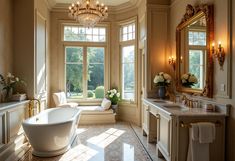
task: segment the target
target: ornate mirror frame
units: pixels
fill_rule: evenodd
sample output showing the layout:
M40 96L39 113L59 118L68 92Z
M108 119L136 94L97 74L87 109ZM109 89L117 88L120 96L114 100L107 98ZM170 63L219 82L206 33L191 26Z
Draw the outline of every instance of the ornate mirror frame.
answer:
M191 94L203 96L211 98L213 97L213 60L212 49L212 45L211 45L214 40L214 10L213 5L202 4L194 7L193 6L188 4L186 8L186 12L180 23L177 27L176 32L176 89L178 92L191 93ZM207 72L205 79L205 85L203 89L202 90L198 89L188 88L182 86L181 81L181 77L180 68L181 58L180 54L181 50L180 48L181 44L181 36L180 32L181 30L189 25L196 20L202 17L205 16L206 18L206 33L207 31L206 40L206 50L207 56L206 54L207 60L207 64L206 68Z

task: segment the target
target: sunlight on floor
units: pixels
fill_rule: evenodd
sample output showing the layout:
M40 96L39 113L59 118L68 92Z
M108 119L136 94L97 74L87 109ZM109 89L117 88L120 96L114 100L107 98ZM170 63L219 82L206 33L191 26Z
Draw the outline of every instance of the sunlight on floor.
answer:
M124 143L123 144L123 161L134 161L134 146Z
M104 132L97 136L91 138L86 141L102 148L104 148L110 144L119 137L123 134L125 133L125 131L116 129L114 128L110 128L110 129Z
M88 161L90 159L98 153L97 151L90 148L82 144L80 144L70 150L61 157L59 161L73 161L73 160Z
M77 128L76 130L76 134L80 134L88 130L85 128Z

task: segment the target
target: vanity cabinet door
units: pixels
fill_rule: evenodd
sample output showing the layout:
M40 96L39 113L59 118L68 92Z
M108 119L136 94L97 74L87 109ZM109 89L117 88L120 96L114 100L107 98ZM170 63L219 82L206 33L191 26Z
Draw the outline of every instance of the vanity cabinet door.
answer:
M143 102L142 107L142 126L143 130L147 135L149 132L149 105Z
M18 107L7 111L7 116L8 132L8 136L7 138L8 142L12 142L13 141L19 136L24 133L23 132L22 123L25 118L27 118L26 113L27 106L25 105L20 105L22 106L18 106Z
M158 148L162 154L166 157L170 158L171 152L171 141L172 125L172 118L170 116L163 113L159 112L159 123L158 138L157 136L158 141L157 144Z
M6 113L4 112L1 113L0 111L0 148L4 146L7 142L6 137Z

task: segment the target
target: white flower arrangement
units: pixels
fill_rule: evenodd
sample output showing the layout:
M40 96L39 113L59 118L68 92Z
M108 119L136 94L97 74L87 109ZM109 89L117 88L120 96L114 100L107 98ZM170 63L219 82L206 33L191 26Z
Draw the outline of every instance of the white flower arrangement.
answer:
M112 89L106 92L108 93L106 94L107 98L111 101L112 105L116 105L120 100L120 94L116 89Z
M0 73L0 85L2 86L2 90L6 90L6 99L8 99L12 93L12 92L17 93L19 93L22 89L26 87L26 83L22 80L10 73L8 73L6 77L6 80Z
M190 87L193 85L198 83L198 80L195 75L190 73L185 73L187 74L183 74L181 77L181 82L183 86Z
M155 86L166 86L170 85L172 79L170 75L166 73L162 72L158 73L155 77L153 82L157 85Z

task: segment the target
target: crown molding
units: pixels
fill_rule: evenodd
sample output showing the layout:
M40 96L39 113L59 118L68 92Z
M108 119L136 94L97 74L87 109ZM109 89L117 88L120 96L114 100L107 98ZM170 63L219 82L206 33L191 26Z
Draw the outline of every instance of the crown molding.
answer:
M49 9L52 10L53 8L56 4L55 0L44 0L46 3Z
M108 6L109 9L109 13L112 14L120 13L124 12L137 8L139 4L140 4L142 0L131 0L129 1L124 3L117 6ZM55 3L55 1L53 0L47 0L52 11L55 12L68 12L68 8L70 4L62 3Z

